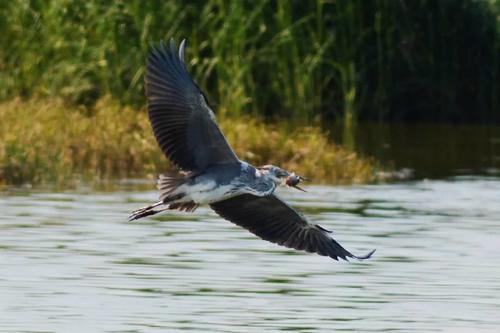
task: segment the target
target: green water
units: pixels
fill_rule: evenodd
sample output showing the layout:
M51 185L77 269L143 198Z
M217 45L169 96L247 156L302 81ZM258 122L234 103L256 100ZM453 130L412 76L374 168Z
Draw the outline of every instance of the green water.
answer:
M492 174L500 175L500 126L484 125L457 125L435 124L383 124L365 123L358 125L354 137L355 149L364 155L373 157L384 165L393 167L397 171L403 170L416 178L439 178L458 175L479 174L487 175ZM335 140L341 143L346 140L339 127L331 131Z
M500 177L456 177L445 180L416 181L397 184L344 187L309 186L308 193L281 191L281 195L317 223L334 231L334 237L354 253L364 253L370 249L378 248L372 260L361 262L337 262L325 257L292 251L257 239L247 232L223 220L205 207L192 214L172 213L134 223L126 222L128 212L156 199L155 191L137 191L125 183L116 192L107 193L84 189L59 193L5 189L0 200L0 332L175 332L184 330L195 332L389 332L498 332L500 327Z

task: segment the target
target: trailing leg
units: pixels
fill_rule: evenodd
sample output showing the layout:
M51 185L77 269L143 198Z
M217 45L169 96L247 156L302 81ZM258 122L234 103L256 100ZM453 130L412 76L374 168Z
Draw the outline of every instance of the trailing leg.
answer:
M136 210L131 213L128 220L131 221L139 219L148 216L156 214L160 212L168 209L168 206L165 206L163 202L161 201L151 205L147 206ZM160 207L163 206L165 207Z

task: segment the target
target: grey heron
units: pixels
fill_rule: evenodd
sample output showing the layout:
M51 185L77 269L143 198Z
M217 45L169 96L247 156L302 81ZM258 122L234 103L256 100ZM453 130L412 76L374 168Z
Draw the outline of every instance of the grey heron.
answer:
M274 193L279 185L290 186L300 189L297 185L304 178L276 166L270 165L255 167L239 159L232 149L219 128L205 95L191 77L184 62L185 39L178 48L172 38L168 47L162 41L158 47L153 46L148 56L145 78L145 88L148 105L148 114L156 140L164 154L179 171L176 175L161 175L158 180L159 202L132 212L128 220L135 220L167 210L194 211L199 205L208 204L218 215L263 239L287 247L328 256L336 260L349 258L366 259L372 255L374 250L363 256L356 256L345 249L331 237L331 232L318 225L310 223L298 212L282 200Z

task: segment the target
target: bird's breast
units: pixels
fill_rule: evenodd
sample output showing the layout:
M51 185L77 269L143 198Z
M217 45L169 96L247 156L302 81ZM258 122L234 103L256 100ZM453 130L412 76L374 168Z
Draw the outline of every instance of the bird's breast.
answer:
M208 204L224 200L239 194L238 193L238 188L231 184L219 185L212 181L211 184L205 184L204 186L198 185L192 186L188 191L188 200L193 201L198 204Z

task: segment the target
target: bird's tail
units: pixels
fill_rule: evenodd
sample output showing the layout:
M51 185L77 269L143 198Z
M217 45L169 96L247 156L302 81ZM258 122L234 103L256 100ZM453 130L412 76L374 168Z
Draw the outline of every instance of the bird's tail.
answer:
M153 215L166 210L176 210L190 212L194 211L199 205L191 201L182 200L185 195L182 191L177 191L181 185L186 184L187 176L182 177L177 175L160 175L158 179L157 186L160 191L160 201L154 204L133 211L129 217L129 221L136 220L148 216Z
M177 193L177 189L186 182L186 178L175 175L160 175L157 182L157 187L160 192L160 199L164 202L171 202L180 199L185 194Z
M131 221L139 219L148 216L156 214L167 209L169 209L168 206L164 206L163 200L152 205L147 206L136 210L131 213L128 220Z

